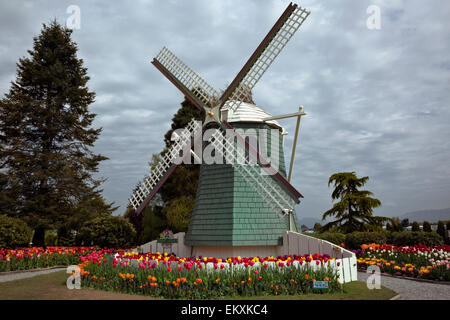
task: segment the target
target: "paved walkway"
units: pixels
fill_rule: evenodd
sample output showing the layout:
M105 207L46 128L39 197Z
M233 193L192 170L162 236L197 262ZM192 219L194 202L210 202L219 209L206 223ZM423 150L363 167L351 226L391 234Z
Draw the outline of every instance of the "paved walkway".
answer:
M34 277L38 275L51 273L56 272L63 270L66 270L66 268L57 268L53 269L37 271L23 272L7 274L8 275L0 275L0 284L1 282L5 282L22 279Z
M434 283L422 282L397 278L390 277L381 275L381 285L397 292L400 296L400 300L450 300L450 285L438 284ZM364 272L358 272L358 281L365 282L369 275Z

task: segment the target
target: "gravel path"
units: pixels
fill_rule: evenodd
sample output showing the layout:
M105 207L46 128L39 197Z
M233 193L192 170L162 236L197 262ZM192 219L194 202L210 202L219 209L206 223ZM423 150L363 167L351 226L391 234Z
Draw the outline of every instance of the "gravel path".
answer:
M400 300L450 300L450 285L439 284L402 279L385 276L381 275L381 285L397 292L400 296ZM358 281L365 282L369 275L363 272L358 272Z
M0 275L0 284L1 282L5 282L22 279L34 277L38 275L51 273L56 272L63 270L66 270L66 268L54 268L56 269L43 270L39 271L23 272Z

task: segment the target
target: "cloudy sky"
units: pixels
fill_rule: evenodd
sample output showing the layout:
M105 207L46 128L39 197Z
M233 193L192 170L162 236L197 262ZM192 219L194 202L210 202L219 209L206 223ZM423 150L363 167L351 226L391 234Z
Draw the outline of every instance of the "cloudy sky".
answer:
M292 183L306 197L296 209L300 217L318 217L332 205L327 181L334 172L355 171L358 176L370 176L367 186L382 202L382 206L374 211L376 215L397 216L409 211L450 207L450 19L450 3L443 1L402 1L348 0L320 1L306 0L298 3L312 12L310 16L254 89L255 103L273 115L296 112L301 104L309 115L303 118ZM122 206L116 214L122 214L132 188L148 171L147 164L153 153L161 152L164 135L183 98L182 94L149 63L164 45L169 48L217 89L223 89L234 77L289 3L281 0L225 0L71 1L18 1L0 0L0 96L7 92L15 75L17 58L26 56L43 24L55 18L64 25L70 16L67 10L70 5L78 5L81 13L80 29L74 30L73 36L91 79L88 85L98 96L91 110L98 114L94 126L104 128L94 150L111 158L100 165L100 175L108 179L104 186L104 197ZM381 29L370 30L366 24L371 15L366 9L374 4L380 9ZM290 157L295 123L294 118L280 121L289 133L286 142L286 157Z

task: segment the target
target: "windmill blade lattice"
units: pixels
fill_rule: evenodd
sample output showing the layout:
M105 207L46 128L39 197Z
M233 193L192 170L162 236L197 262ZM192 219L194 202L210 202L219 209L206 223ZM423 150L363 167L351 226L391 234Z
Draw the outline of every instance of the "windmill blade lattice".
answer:
M223 133L222 129L217 129L212 135L209 141L214 147L215 151L225 158L226 162L231 164L235 168L248 184L248 185L252 187L273 211L277 212L280 218L285 216L289 211L294 209L295 204L293 200L279 185L270 175L261 174L261 166L249 163L249 159L247 159L240 149L234 146L234 139L230 141ZM244 159L245 164L238 164L236 159Z
M234 112L239 106L242 100L240 97L246 96L254 87L292 37L311 13L297 5L291 4L283 15L275 26L276 27L278 23L282 23L280 28L276 32L276 28L271 30L267 36L244 67L230 86L224 93L221 99L223 105L227 100L231 100L228 108ZM287 14L287 19L283 16ZM286 19L283 24L283 19ZM231 93L229 89L233 90Z
M219 94L217 91L202 78L190 68L180 59L164 46L155 59L158 62L175 77L175 79L191 92L196 97L204 104L206 105L210 104L211 100L218 98Z
M164 156L151 171L150 175L146 176L143 182L138 186L129 200L134 209L138 210L145 202L150 200L149 197L155 194L155 188L160 187L160 183L169 172L172 167L178 165L174 162L180 157L180 151L183 151L183 156L186 156L191 148L192 142L192 137L197 135L198 132L201 131L202 127L200 122L194 119L192 119L178 137L177 141L172 145Z

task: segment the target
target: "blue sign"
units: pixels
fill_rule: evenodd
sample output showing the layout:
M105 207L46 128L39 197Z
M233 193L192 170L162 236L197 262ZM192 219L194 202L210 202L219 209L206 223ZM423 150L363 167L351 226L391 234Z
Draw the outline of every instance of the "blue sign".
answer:
M328 286L329 282L327 281L313 281L313 287L311 288L316 289L328 289Z

